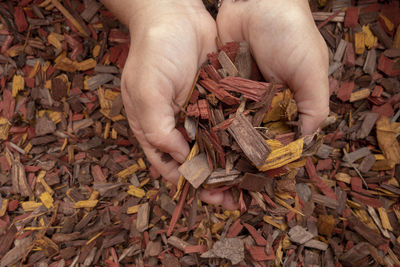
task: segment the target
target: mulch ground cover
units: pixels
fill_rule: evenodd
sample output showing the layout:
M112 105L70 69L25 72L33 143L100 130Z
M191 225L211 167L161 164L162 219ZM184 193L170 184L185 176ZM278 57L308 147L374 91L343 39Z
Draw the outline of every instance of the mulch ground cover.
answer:
M398 1L383 3L374 0L352 1L314 1L310 2L316 24L329 47L330 114L317 133L301 137L296 104L290 89L282 84L273 84L263 80L246 42L221 44L201 68L185 105L177 120L177 127L191 145L191 153L179 170L182 175L177 186L166 182L148 162L128 125L120 93L121 71L128 55L130 39L128 31L96 0L25 0L0 2L0 266L233 266L400 266L400 146L398 140L400 125L400 5ZM201 188L215 192L229 191L240 206L237 210L230 211L200 202L198 192ZM209 5L215 12L215 2L209 1Z

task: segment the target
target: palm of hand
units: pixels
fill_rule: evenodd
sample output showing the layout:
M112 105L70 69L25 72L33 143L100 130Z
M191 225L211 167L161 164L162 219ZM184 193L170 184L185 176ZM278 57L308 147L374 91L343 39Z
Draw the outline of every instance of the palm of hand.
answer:
M311 134L326 117L329 111L328 80L328 55L326 45L324 41L316 28L306 1L291 1L284 3L280 1L250 1L233 3L229 1L225 1L218 14L217 21L219 36L223 42L245 40L249 42L254 57L262 73L267 80L277 82L284 82L294 91L299 111L303 129L303 134Z

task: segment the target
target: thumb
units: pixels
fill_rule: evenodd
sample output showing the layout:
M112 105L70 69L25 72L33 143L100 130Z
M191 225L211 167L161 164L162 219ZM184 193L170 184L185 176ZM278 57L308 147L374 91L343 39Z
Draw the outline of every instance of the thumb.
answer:
M314 133L320 125L327 117L329 114L329 85L327 69L328 69L328 61L324 55L317 55L313 58L307 58L301 65L291 78L292 79L288 79L288 84L294 93L294 97L296 101L299 113L299 118L301 125L302 134L306 135Z

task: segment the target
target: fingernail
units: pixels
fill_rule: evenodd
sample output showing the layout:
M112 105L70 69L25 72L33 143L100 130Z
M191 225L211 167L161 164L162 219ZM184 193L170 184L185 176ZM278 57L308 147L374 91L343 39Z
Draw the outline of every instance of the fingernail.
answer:
M182 154L178 152L171 152L170 154L174 159L180 163L183 163L185 161L186 157Z

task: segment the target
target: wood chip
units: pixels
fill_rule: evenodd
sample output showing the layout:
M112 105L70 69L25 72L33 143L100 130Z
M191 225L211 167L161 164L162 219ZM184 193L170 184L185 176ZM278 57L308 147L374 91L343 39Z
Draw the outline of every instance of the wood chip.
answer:
M218 56L218 60L221 65L226 72L227 72L229 76L238 76L239 74L239 73L235 65L224 51L221 51Z
M270 150L268 146L260 134L253 127L247 118L242 114L237 114L235 118L232 123L228 129L229 133L232 135L243 151L248 158L257 166L262 166L264 163L270 152Z
M187 181L191 183L194 188L198 188L208 177L211 174L212 170L209 166L206 154L205 153L201 153L190 160L183 163L178 169L181 174L185 177Z

